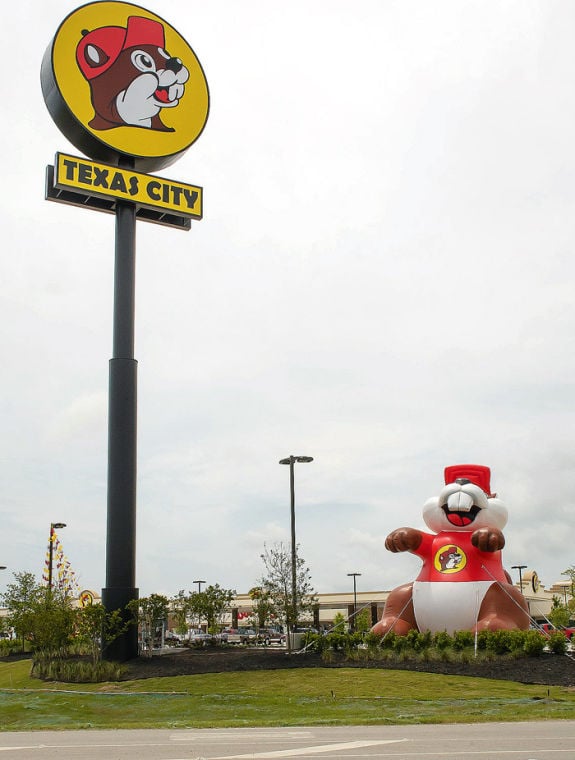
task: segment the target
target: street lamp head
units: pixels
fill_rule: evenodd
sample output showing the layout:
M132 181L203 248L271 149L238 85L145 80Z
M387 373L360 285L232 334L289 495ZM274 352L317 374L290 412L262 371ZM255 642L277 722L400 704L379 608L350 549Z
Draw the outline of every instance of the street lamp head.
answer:
M61 529L66 527L66 524L62 522L54 522L56 523L52 523L51 526L54 529Z
M0 570L5 570L6 568L6 566L0 566Z
M353 577L360 576L363 574L356 572L352 572L354 573L347 573L348 576Z
M293 456L292 456L279 460L279 463L283 465L290 465L295 462L302 463L308 463L313 461L313 457L307 456Z

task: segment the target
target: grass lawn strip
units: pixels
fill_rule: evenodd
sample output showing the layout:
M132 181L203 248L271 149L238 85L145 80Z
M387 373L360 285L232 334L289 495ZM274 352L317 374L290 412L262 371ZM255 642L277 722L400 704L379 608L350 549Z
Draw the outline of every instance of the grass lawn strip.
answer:
M29 677L30 661L0 664L0 709L2 730L114 728L176 728L437 723L571 719L575 711L575 691L567 688L517 684L513 682L409 672L349 669L326 670L308 669L210 674L103 684L63 684L45 683Z

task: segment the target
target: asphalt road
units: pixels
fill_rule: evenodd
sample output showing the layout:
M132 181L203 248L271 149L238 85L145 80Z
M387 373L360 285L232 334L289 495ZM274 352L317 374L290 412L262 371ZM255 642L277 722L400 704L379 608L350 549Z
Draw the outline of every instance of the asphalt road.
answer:
M84 731L54 732L0 732L0 760L134 760L280 760L284 758L319 760L348 760L391 758L402 760L575 760L575 720L525 723L494 723L467 725L440 725L291 728L241 729Z

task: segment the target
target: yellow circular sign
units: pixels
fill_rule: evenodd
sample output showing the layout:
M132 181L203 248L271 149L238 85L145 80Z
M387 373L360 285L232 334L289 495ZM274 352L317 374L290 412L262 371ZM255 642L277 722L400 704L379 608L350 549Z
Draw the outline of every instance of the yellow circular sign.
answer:
M93 159L107 161L129 156L137 169L152 170L171 164L191 146L203 131L209 113L209 92L203 69L193 50L176 30L155 14L131 3L102 1L90 3L75 10L62 22L42 61L41 83L47 107L59 128L73 144Z
M434 558L434 568L441 573L448 574L452 574L457 573L464 569L467 563L467 558L465 553L462 548L452 544L447 544L438 549Z
M93 591L87 590L83 590L79 596L79 601L81 606L84 607L90 606L94 604L95 596Z

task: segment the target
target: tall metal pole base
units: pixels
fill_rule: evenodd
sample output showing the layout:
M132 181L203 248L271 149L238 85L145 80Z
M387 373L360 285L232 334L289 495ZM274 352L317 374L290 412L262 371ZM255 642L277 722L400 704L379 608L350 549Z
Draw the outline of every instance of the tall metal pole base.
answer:
M137 402L137 361L133 359L110 359L109 390L108 473L108 506L106 572L106 586L103 590L102 601L108 613L120 608L124 621L131 620L131 615L125 608L128 603L138 598L138 590L135 586L136 526L136 485L137 467L136 454ZM138 656L137 625L131 625L111 646L104 648L103 655L106 659L123 661Z
M131 615L126 608L129 602L138 598L139 592L137 588L103 588L102 593L102 603L107 611L122 610L122 620L129 625L127 630L120 636L110 643L105 645L102 651L102 655L105 660L117 662L123 662L138 657L138 629Z
M108 486L108 505L106 559L106 586L103 590L102 601L108 613L119 609L124 620L131 623L123 634L102 649L106 660L125 661L138 656L138 630L131 612L125 608L129 603L138 599L138 590L135 586L136 544L137 412L137 362L134 358L135 267L135 238L136 228L135 205L118 202L116 212L116 226L113 357L109 365Z

